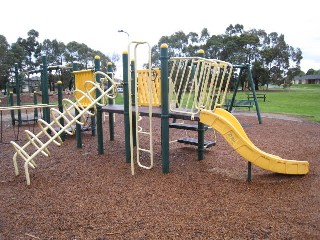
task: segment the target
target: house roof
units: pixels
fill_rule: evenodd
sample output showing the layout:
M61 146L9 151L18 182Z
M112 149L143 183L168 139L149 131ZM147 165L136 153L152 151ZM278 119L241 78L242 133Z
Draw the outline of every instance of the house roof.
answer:
M296 76L295 75L294 80L320 80L320 75L306 75L302 76Z

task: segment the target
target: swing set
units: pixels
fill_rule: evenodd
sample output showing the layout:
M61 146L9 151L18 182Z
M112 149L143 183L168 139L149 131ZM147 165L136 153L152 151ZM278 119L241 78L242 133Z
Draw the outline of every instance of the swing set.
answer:
M238 77L235 82L234 87L233 94L231 98L226 100L224 107L226 107L229 112L232 112L233 108L236 107L246 107L250 110L251 108L255 106L256 111L259 124L263 123L262 122L261 113L260 115L260 110L257 98L259 97L256 92L255 90L255 86L253 80L250 64L244 64L240 65L234 65L233 67L236 69L240 69L240 71ZM248 99L236 99L236 97L241 79L244 75L244 73L247 73L248 81L248 85L244 87L246 88L245 89L249 90L250 88L252 93L247 93ZM252 98L253 100L249 99Z

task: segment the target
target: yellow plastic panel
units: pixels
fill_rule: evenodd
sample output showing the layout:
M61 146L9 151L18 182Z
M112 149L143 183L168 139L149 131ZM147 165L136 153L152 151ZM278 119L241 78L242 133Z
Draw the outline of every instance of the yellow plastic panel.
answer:
M95 82L94 75L94 70L83 70L81 71L74 71L73 73L75 77L75 90L80 90L85 93L91 89L88 89L86 90L84 85L86 81L90 81ZM83 107L87 107L91 102L91 100L86 97L81 99L80 103ZM80 92L75 91L75 97L78 101L83 95ZM91 97L94 98L95 98L95 93L93 92L91 92ZM94 86L90 85L88 85L92 88Z
M139 70L137 71L138 75L138 105L141 106L149 106L149 88L148 84L149 76L149 71L150 70L147 69L143 70ZM161 79L160 74L160 70L161 69L157 68L151 70L151 77L152 87L151 85L152 91L152 106L156 106L157 107L161 106L161 83L160 85Z

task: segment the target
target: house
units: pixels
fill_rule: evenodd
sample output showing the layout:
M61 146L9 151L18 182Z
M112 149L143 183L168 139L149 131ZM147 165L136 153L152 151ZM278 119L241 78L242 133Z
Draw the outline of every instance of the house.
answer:
M305 75L303 76L295 76L293 82L294 80L294 84L320 84L320 75Z

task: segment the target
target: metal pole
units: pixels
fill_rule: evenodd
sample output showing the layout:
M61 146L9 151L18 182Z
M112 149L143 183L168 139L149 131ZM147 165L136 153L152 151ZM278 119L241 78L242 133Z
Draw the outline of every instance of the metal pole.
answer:
M63 113L63 109L62 98L63 98L62 93L62 81L58 81L57 83L58 91L58 107L60 112ZM62 141L65 141L65 132L63 132L60 136ZM64 125L64 119L62 116L59 120L60 123L63 127Z
M130 137L130 123L129 104L129 94L131 93L131 89L129 92L129 84L128 86L129 78L129 67L128 52L124 51L122 56L123 58L123 86L124 106L124 120L125 140L126 160L127 164L131 162L131 156Z
M82 138L81 134L82 128L80 124L76 123L76 134L77 144L77 148L82 148ZM73 64L73 71L77 71L79 70L78 68L78 64L79 63L75 62ZM75 116L79 115L77 114L79 113L77 109L75 109ZM75 88L75 83L76 79L74 79L74 86Z
M42 56L42 93L42 103L45 104L49 104L48 87L48 77L47 60L46 56ZM48 107L47 107L43 109L44 119L47 123L50 123L50 112Z
M35 90L33 94L34 105L37 105L38 101L37 100L37 94ZM38 120L38 108L35 108L34 111L34 119L37 120Z
M130 63L131 81L131 92L132 106L133 108L136 104L135 99L136 101L135 90L135 83L136 79L135 72L135 61L133 60L132 59ZM133 146L136 146L137 137L136 132L136 117L134 112L132 115L132 128Z
M103 137L102 118L102 109L100 105L97 105L97 118L96 116L97 122L97 128L98 146L98 154L100 154L100 155L104 153L103 144ZM95 66L95 71L100 71L101 61L100 63L100 58L99 56L95 56L94 64ZM100 75L96 75L96 83L101 83L101 79L100 81L101 76ZM97 88L95 94L97 99L101 94L101 93Z
M250 182L252 181L252 166L251 162L248 161L247 171L248 169L247 176L247 181Z
M168 69L168 45L166 44L162 44L160 48L161 73L161 104L162 108L161 117L161 143L162 163L162 172L165 173L169 173L170 162L169 157L169 103L168 94L169 90Z
M20 86L21 86L18 70L18 64L16 63L14 64L15 70L15 74L16 90L16 94L17 106L21 106L20 91ZM21 111L19 108L18 113L18 125L21 126L22 124Z
M236 81L234 88L233 94L228 110L230 112L232 111L232 107L233 107L236 96L238 89L240 81L243 71L243 65L239 66L233 66L236 68L240 68L240 72L237 80Z
M259 123L260 124L262 124L262 121L260 113L259 105L257 100L255 88L255 84L254 84L252 75L251 68L250 64L246 64L246 66L248 73L250 86L252 90L253 95L256 108L257 115Z
M199 121L198 122L198 160L203 160L204 158L204 134L205 130L204 128L204 124ZM204 52L203 50L199 50L198 52L198 56L203 58L204 56ZM201 82L201 84L200 87L202 84ZM199 95L198 98L200 97ZM198 64L200 64L199 62ZM200 67L202 67L201 65ZM197 77L199 77L198 75Z
M9 97L10 106L14 106L13 92L11 90ZM10 110L11 114L12 125L15 126L15 114L14 110Z
M129 33L123 30L118 30L119 33L123 33L127 34L128 40L129 43Z
M114 113L109 112L109 123L110 137L110 141L114 141ZM113 78L113 67L111 62L108 62L107 69L107 73L110 78ZM113 105L114 103L114 99L110 98L108 100L108 104ZM109 80L108 82L108 87L109 89L112 85L112 84Z

